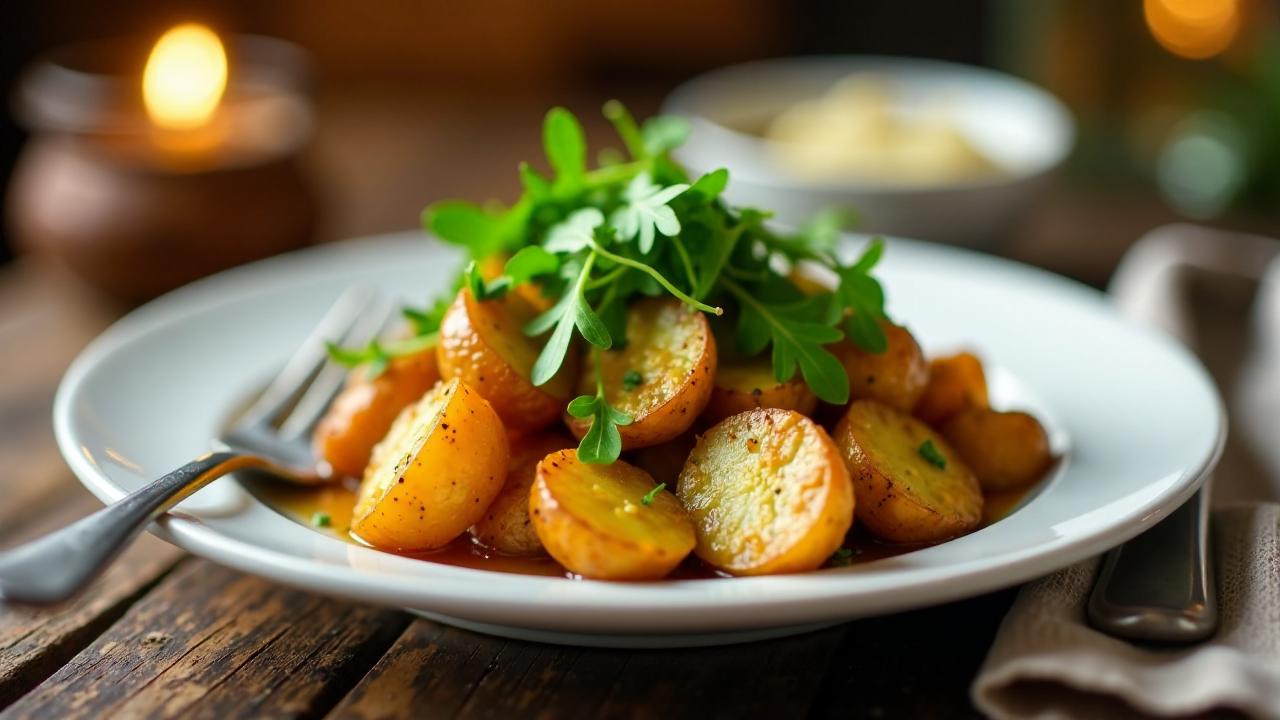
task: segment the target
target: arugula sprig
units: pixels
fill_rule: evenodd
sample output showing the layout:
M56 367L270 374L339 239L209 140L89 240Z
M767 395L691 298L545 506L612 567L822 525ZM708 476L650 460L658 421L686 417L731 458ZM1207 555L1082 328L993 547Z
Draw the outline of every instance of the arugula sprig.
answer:
M883 289L871 273L883 253L883 242L875 239L854 263L842 263L835 250L842 217L824 214L794 232L778 230L765 210L731 207L722 197L730 177L723 168L693 179L667 154L687 138L689 125L679 118L657 117L639 124L621 103L612 100L603 107L626 152L601 152L602 163L592 168L581 124L567 109L554 107L545 117L542 136L547 172L522 162L518 170L524 193L510 206L449 201L432 204L423 213L424 226L442 240L464 247L475 261L463 274L462 282L479 301L498 298L524 282L534 285L555 304L526 325L524 332L542 343L529 379L539 387L557 376L580 336L589 350L597 381L596 394L577 397L566 408L571 416L593 422L578 451L586 462L613 462L622 450L618 428L632 419L612 405L600 374L600 353L625 346L627 305L638 296L669 296L703 312L730 315L738 349L750 357L769 351L776 379L788 381L798 372L819 398L836 404L848 401L848 378L829 346L846 338L868 352L884 352L886 341L880 323L886 318ZM790 274L807 263L819 266L836 279L834 289L806 294ZM507 258L500 275L485 278L477 263L497 255ZM635 390L637 378L623 379L621 391ZM361 357L377 363L380 357L376 348Z

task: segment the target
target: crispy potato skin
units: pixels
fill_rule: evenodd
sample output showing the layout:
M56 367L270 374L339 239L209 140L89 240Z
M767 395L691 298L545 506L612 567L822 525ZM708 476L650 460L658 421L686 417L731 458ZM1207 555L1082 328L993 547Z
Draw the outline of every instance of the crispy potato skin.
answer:
M368 464L374 447L387 433L395 419L404 408L417 401L440 379L435 350L431 350L393 359L382 374L372 379L368 379L363 368L353 371L341 393L337 396L313 433L312 444L315 455L329 465L335 475L360 478Z
M969 353L960 353L956 355L934 359L930 362L929 381L922 396L916 405L914 415L936 428L944 421L966 410L977 408L985 408L989 406L987 386L981 360Z
M524 556L541 555L544 550L533 526L529 510L530 490L534 482L538 463L547 455L574 445L572 439L562 432L542 432L512 440L508 474L501 490L482 517L471 529L472 536L483 545L508 555Z
M445 379L459 378L489 402L507 425L514 430L527 431L541 429L559 417L569 398L576 365L572 352L558 375L542 387L535 387L528 378L540 350L539 343L523 334L522 327L534 314L534 309L515 294L510 293L499 299L482 302L476 301L468 289L462 289L441 322L437 352L441 376Z
M1048 436L1045 430L1036 418L1024 412L1000 412L988 409L973 409L955 416L943 425L942 432L957 452L973 470L984 490L993 491L1016 489L1032 484L1042 476L1052 459Z
M734 575L758 575L808 571L820 567L841 544L853 521L855 497L849 474L834 443L822 428L802 414L781 408L751 410L728 418L700 437L680 476L678 496L694 520L698 541L695 553L706 562Z
M606 351L600 354L606 395L610 404L631 416L633 423L619 428L624 450L656 445L671 440L690 428L709 401L717 368L716 343L704 315L672 299L645 299L632 304L628 311L626 348L616 351ZM580 393L594 394L596 385L595 370L588 361L583 366L578 388ZM565 414L565 422L576 437L582 438L590 427L592 420L575 418ZM641 374L641 384L628 392L622 380L629 370Z
M857 499L857 519L873 534L893 542L912 543L938 542L961 535L976 528L982 519L983 497L977 480L956 451L938 434L921 421L883 403L864 400L854 402L836 427L834 437L851 475ZM947 462L944 468L935 467L919 453L919 447L929 439Z
M888 347L884 353L878 354L867 352L846 339L829 347L844 366L850 382L850 398L876 400L909 413L922 396L929 381L929 366L920 347L911 333L904 327L882 320L881 325L886 335Z
M778 408L796 411L805 415L812 415L817 406L818 399L799 375L784 383L778 383L774 377L771 361L767 358L740 363L720 365L710 397L701 419L709 426L739 413L758 408Z
M653 479L645 472L621 460L609 465L591 465L578 461L575 450L562 450L549 455L539 463L528 503L538 537L550 555L569 570L585 577L609 580L649 580L663 578L685 558L695 545L694 529L688 515L670 492L658 491L651 505L643 505L642 498L654 488Z
M402 411L383 441L374 448L372 460L364 474L353 515L352 528L357 536L375 547L394 551L435 549L444 546L481 518L502 487L509 460L509 450L502 422L486 400L459 380L441 381L420 400Z

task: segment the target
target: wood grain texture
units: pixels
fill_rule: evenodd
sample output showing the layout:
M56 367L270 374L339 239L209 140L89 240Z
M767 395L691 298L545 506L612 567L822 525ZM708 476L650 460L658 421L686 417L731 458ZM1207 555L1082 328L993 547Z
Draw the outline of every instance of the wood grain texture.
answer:
M168 576L115 624L46 681L0 714L0 718L195 717L310 717L322 714L342 697L404 629L409 619L401 613L349 604L275 586L195 558Z
M418 619L332 714L330 718L461 718L566 717L692 718L764 716L795 717L805 715L830 659L845 636L843 628L750 645L655 651L625 651L557 646L492 638Z

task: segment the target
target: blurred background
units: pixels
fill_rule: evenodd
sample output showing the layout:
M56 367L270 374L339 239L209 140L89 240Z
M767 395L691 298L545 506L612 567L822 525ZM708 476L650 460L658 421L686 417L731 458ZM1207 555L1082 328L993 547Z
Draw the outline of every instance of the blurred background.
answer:
M296 158L315 212L308 236L321 242L415 226L425 203L445 197L512 199L517 191L516 162L539 156L539 122L547 107L563 103L582 117L596 146L612 139L598 109L611 96L624 100L640 116L657 111L671 90L701 72L744 61L793 55L870 54L932 58L992 68L1030 81L1063 100L1079 132L1065 166L988 248L1091 282L1103 284L1125 248L1150 227L1181 218L1270 234L1280 232L1280 36L1275 3L1263 0L1083 0L1026 3L1014 0L814 2L771 0L649 0L643 3L501 0L486 3L208 0L149 0L114 4L110 11L84 0L8 4L0 49L0 93L13 100L22 74L47 53L110 37L131 38L135 50L116 54L125 72L140 74L146 50L166 29L183 22L203 22L224 37L247 32L288 40L310 55L310 71L297 82L314 104L314 127ZM26 229L10 180L33 133L56 134L11 104L0 118L0 181L9 188L0 256L8 261L37 249L44 239ZM60 212L75 213L74 191ZM253 211L264 218L273 212L267 202Z

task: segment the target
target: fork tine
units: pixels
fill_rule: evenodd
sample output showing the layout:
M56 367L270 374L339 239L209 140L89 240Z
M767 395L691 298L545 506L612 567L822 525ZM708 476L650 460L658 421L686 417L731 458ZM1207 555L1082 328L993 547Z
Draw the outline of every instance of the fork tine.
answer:
M344 386L349 371L340 365L330 362L323 367L281 424L278 433L282 440L292 440L308 434ZM393 309L389 303L378 303L377 309L362 316L343 338L340 343L347 346L361 346L378 337L392 326Z
M340 340L357 322L377 295L368 287L355 287L344 292L303 342L281 371L246 412L239 424L247 426L272 422L290 407L295 397L309 385L311 379L325 364L328 358L325 342L332 340Z

